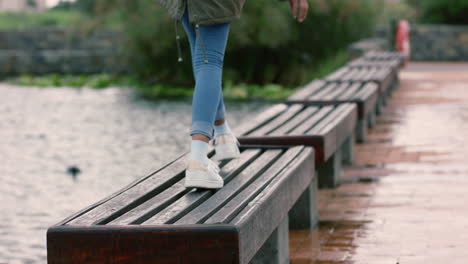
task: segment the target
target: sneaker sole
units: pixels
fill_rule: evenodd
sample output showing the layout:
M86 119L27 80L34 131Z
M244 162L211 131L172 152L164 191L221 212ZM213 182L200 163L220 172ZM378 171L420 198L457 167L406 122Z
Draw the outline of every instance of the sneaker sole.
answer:
M217 154L218 155L215 155L216 160L220 161L223 160L231 159L235 159L240 157L240 153L238 152L228 152L230 153L225 152L221 155Z

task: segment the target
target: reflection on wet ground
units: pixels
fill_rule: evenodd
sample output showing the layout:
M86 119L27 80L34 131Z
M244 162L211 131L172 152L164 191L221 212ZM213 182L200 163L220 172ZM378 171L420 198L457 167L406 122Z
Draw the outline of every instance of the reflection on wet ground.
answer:
M0 83L0 212L0 263L44 263L46 259L46 228L82 208L97 201L165 164L189 149L190 101L175 102L171 101L149 102L136 98L130 90L111 88L102 90L88 89L15 87ZM267 105L258 103L231 103L226 105L231 125L235 127L247 114L259 111Z
M468 263L468 68L468 64L414 64L401 73L401 86L394 94L383 115L378 118L377 126L370 131L369 141L364 144L356 145L356 165L344 172L344 184L334 190L321 190L319 194L319 206L321 221L319 228L311 231L304 230L292 231L290 237L291 264L317 263L344 264L358 263L373 264Z

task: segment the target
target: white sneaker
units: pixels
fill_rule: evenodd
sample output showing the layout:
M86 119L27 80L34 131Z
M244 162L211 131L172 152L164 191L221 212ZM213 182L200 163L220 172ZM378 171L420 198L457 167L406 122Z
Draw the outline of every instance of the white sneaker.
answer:
M216 152L215 158L218 160L233 159L237 158L240 156L240 152L239 148L240 144L236 137L231 133L227 133L229 134L223 134L215 136L214 139L215 152Z
M208 168L213 170L214 171L219 174L220 170L219 165L217 163L210 159L208 159Z
M196 188L217 189L222 188L224 184L223 178L219 175L217 169L216 171L217 165L213 161L209 161L206 167L197 160L189 160L187 168L185 174L185 188Z

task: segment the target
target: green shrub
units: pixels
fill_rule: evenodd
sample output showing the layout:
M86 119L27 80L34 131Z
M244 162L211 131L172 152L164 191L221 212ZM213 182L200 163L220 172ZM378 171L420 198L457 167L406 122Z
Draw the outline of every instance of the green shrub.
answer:
M376 8L379 1L369 0L328 0L312 0L308 19L302 24L295 22L290 13L288 4L284 2L268 0L247 1L241 19L234 22L231 29L225 62L225 72L224 79L237 83L255 83L259 84L276 83L292 86L309 81L311 75L320 70L320 62L336 55L337 51L343 49L351 42L367 35L373 27L377 15ZM177 63L177 49L175 41L174 22L154 0L98 0L95 7L97 19L102 21L109 17L125 33L125 56L132 71L138 77L151 82L188 84L193 82L188 42L182 33L182 47L184 63ZM183 31L180 24L178 30Z
M468 24L468 0L423 0L425 1L417 0L408 0L409 3L419 10L419 16L420 22L426 23L437 24Z

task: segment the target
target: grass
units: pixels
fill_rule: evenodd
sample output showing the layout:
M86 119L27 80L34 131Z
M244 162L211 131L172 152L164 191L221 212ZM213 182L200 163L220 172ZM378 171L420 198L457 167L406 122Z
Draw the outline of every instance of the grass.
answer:
M108 74L86 75L66 75L52 74L43 76L23 75L7 80L8 82L23 86L56 87L88 87L95 88L118 87L132 87L142 96L146 98L155 100L160 99L174 99L190 97L193 95L193 87L179 86L164 84L147 84L128 76L117 76ZM262 85L239 83L235 84L228 80L223 83L223 95L226 100L247 101L247 100L282 101L297 90L277 84L270 84ZM336 53L336 55L318 64L315 70L310 73L309 80L311 81L318 78L322 78L335 70L345 64L348 59L346 49Z
M78 12L68 11L64 11L50 10L43 12L34 12L28 13L22 12L18 13L8 12L0 13L0 30L15 30L32 28L40 26L55 26L62 27L75 25L83 18L83 14Z
M176 99L190 97L193 95L193 88L189 87L161 84L157 84L149 85L128 76L118 76L106 74L90 75L65 75L52 74L43 76L23 75L7 80L7 82L22 86L51 87L89 87L98 89L110 87L132 87L143 97L154 100L159 99ZM233 84L227 81L222 89L226 100L258 100L275 101L283 99L290 95L294 90L288 89L280 85L273 84L265 85L239 84Z
M137 81L129 77L123 76L116 76L107 74L87 75L64 75L54 74L38 76L30 75L25 74L18 77L14 77L6 81L13 83L17 85L26 86L53 87L81 87L104 88L112 86L130 86Z
M348 54L346 49L336 51L335 55L328 58L318 63L318 64L315 69L311 72L310 76L310 80L321 78L322 78L334 71L340 67L347 63L348 59L349 59Z

